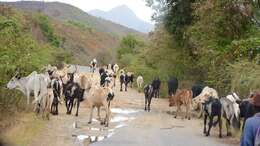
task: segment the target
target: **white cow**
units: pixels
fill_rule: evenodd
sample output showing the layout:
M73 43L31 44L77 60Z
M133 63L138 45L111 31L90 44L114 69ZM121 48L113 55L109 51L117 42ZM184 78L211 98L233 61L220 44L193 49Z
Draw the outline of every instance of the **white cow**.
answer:
M216 90L207 86L202 90L202 91L200 95L199 95L193 99L193 108L195 109L199 108L200 112L199 112L198 116L201 117L203 112L202 107L202 103L203 103L209 99L211 97L215 98L219 98L218 94Z
M49 81L50 81L48 76L44 74L37 74L36 70L29 75L30 76L24 77L20 77L18 74L18 73L8 82L7 87L9 89L17 89L24 93L27 97L27 104L31 103L30 102L30 96L33 92L34 98L34 102L32 103L38 103L39 105L42 97L47 95L47 88Z
M144 82L143 77L139 75L137 78L136 82L137 81L138 92L139 91L140 92L141 87L142 89L142 85Z

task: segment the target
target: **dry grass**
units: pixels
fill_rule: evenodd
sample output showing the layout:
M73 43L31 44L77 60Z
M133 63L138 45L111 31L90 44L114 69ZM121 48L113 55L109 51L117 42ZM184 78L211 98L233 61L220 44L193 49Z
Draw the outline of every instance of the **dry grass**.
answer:
M41 119L41 118L36 116L35 113L24 113L19 115L17 116L18 117L11 119L16 121L14 125L6 130L2 133L1 138L4 142L7 145L22 146L26 146L30 144L33 137L34 137L39 133L46 123L47 122Z

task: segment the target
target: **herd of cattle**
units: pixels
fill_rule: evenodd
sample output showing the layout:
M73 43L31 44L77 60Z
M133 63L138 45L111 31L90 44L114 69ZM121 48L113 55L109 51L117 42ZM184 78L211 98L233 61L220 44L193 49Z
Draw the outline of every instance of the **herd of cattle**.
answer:
M169 107L176 105L177 109L175 113L175 119L181 110L181 106L184 106L186 110L185 118L191 119L191 110L199 110L198 118L203 116L204 123L204 127L203 132L206 136L210 136L210 131L213 126L219 125L219 137L222 137L222 118L226 119L227 136L231 136L231 126L236 130L240 130L241 125L240 121L243 117L243 122L242 129L244 129L244 125L246 120L254 115L253 106L251 102L254 96L260 96L260 92L256 91L255 92L251 92L248 98L242 100L235 92L233 92L225 97L219 97L218 92L214 89L207 86L203 86L198 84L193 85L191 89L178 89L178 82L177 78L173 77L168 82ZM145 100L145 110L150 111L151 98L159 96L157 94L160 89L160 81L157 77L157 79L153 80L151 84L144 86ZM214 117L218 117L216 121L214 121ZM207 119L210 121L207 124Z
M73 107L76 106L76 117L78 113L80 102L86 98L91 108L91 111L89 119L90 124L92 121L93 109L97 108L98 113L97 114L99 119L103 125L108 126L110 119L110 104L114 97L114 92L113 90L116 85L116 79L118 78L120 82L120 91L127 91L128 86L132 87L134 82L134 73L130 72L125 72L123 69L119 70L119 66L116 64L100 67L97 75L95 72L97 68L97 61L94 59L90 64L91 68L91 72L84 73L80 73L77 66L66 65L61 69L57 69L57 67L49 65L45 67L43 73L32 72L31 74L26 77L21 77L19 71L17 71L12 79L7 83L7 88L12 89L17 89L23 92L27 97L27 104L30 104L30 96L34 95L34 109L36 113L42 113L43 118L49 119L49 114L58 115L59 104L64 101L67 110L67 114L71 114ZM226 120L227 136L231 135L230 126L236 129L240 129L240 119L244 118L244 123L247 118L253 116L253 107L250 101L253 96L257 96L260 92L251 93L248 99L241 100L235 92L231 94L220 98L216 90L207 86L195 85L190 90L186 89L178 89L178 79L174 77L168 81L169 106L176 106L177 108L175 115L175 119L181 110L181 106L185 106L186 112L185 117L189 119L191 118L191 110L199 110L199 117L204 116L204 134L209 137L212 126L219 125L219 137L222 137L222 117ZM145 111L150 111L150 109L152 98L159 98L161 82L158 76L149 84L144 86L145 104ZM143 87L144 80L142 76L137 76L136 81L139 91ZM100 116L100 108L104 106L106 113L103 121ZM217 121L212 120L217 116ZM209 123L206 122L209 117Z

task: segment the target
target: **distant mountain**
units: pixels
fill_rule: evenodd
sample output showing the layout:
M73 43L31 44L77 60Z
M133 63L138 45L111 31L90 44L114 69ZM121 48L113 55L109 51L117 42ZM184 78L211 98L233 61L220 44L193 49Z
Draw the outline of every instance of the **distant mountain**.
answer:
M155 27L151 24L142 20L136 16L136 15L131 9L124 5L123 5L116 7L107 12L99 10L96 9L96 10L89 11L88 13L94 16L103 18L111 21L125 26L136 30L142 32L147 33L153 30L154 28Z
M40 11L49 16L55 19L66 22L71 20L74 21L83 23L102 32L106 32L120 37L124 36L130 33L130 34L134 34L143 35L143 34L137 31L118 24L116 24L110 21L95 17L85 12L78 8L68 4L57 2L43 2L45 3L38 1L20 1L18 2L0 2L0 4L6 4L28 11Z

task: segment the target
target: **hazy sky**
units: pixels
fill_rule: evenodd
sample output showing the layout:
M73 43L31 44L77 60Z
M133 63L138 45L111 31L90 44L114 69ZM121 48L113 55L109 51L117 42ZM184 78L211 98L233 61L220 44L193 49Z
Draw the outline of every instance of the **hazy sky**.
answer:
M46 1L57 1L70 4L80 8L81 9L87 12L88 11L95 9L98 9L106 11L110 10L110 9L119 5L126 5L134 11L138 17L148 22L152 22L151 21L152 10L148 7L146 7L145 2L144 0L43 0ZM18 1L16 0L0 0L1 1Z

